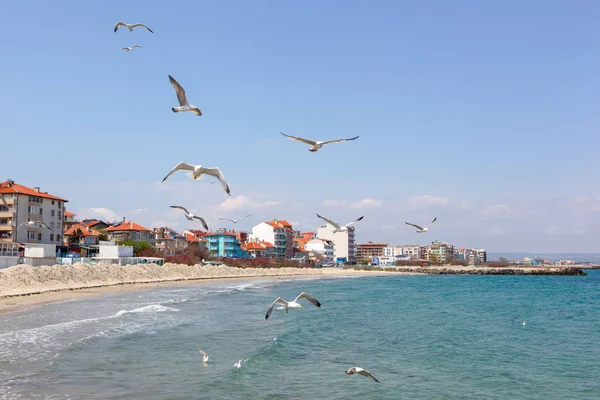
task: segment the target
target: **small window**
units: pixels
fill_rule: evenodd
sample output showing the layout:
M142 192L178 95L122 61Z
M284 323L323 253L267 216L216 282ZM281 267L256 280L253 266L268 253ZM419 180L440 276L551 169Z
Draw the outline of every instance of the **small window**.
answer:
M56 235L56 241L60 242L61 235Z
M55 215L55 210L51 210L51 216L54 217Z
M38 233L38 240L41 241L42 239L42 233L40 233L42 232Z
M51 205L55 205L55 201L53 199L51 202Z
M54 239L54 234L50 234L50 241L53 241Z

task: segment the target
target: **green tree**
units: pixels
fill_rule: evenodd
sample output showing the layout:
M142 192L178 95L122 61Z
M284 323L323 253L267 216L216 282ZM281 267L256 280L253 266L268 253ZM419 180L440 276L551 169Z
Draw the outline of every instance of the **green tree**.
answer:
M68 243L71 244L80 244L80 241L83 235L83 233L80 228L77 228L73 234L68 237Z
M127 241L118 242L117 244L124 246L132 246L133 250L134 256L138 256L138 255L142 250L149 249L153 249L153 247L147 242L143 241L125 240Z

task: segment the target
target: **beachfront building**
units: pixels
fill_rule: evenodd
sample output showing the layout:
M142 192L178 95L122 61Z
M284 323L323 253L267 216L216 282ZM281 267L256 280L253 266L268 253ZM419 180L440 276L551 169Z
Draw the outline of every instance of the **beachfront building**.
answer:
M426 259L434 263L444 264L450 261L454 258L454 246L444 242L433 241L431 245L427 246L427 255Z
M66 247L70 244L76 244L90 246L97 245L99 244L100 234L98 231L92 229L88 226L76 223L72 225L64 231L65 243Z
M333 240L323 239L312 239L304 244L304 249L307 251L319 254L322 262L335 262L335 246Z
M246 244L242 245L242 249L246 251L249 258L275 258L275 247L271 243L258 240L254 239L250 239Z
M371 241L365 244L360 244L356 246L356 263L370 263L377 262L384 254L383 250L388 246L388 244L382 243L373 243Z
M273 220L267 223L275 227L283 229L285 236L285 253L284 258L293 258L294 249L293 251L294 243L294 232L290 223L284 220L273 219Z
M317 238L330 240L334 243L335 263L342 263L352 265L356 262L355 253L355 226L350 226L347 231L334 233L334 227L328 223L325 225L320 226L317 230Z
M243 258L247 258L248 256L246 251L242 249L239 232L237 233L232 230L223 229L208 233L205 238L208 242L208 249L212 257Z
M38 187L31 188L18 184L11 180L0 183L0 241L15 243L29 243L62 245L65 204L67 200L43 191ZM31 220L40 221L47 225L50 229L38 225L32 226L22 224Z
M399 247L401 247L401 255L410 257L412 259L425 259L427 256L427 248L426 246L416 245L404 245Z
M124 217L122 222L118 225L106 228L105 231L109 239L117 242L130 241L128 240L142 242L140 241L150 242L153 238L152 231L132 221L125 221Z
M249 237L249 241L258 241L270 243L273 247L272 256L278 258L285 258L287 249L288 247L286 242L287 236L286 230L281 226L267 222L262 222L252 228L252 232ZM291 244L293 245L293 238L291 238ZM293 247L292 248L292 253L290 257L293 256Z

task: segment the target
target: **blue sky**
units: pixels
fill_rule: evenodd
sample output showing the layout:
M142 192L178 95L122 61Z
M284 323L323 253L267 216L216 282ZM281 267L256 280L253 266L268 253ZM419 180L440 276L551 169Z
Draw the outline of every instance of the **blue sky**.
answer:
M2 89L0 93L1 177L69 199L68 208L80 217L128 218L149 228L167 224L178 230L190 227L183 215L167 206L180 203L206 218L211 228L225 227L216 216L238 217L252 212L253 217L235 226L244 230L263 220L278 218L294 222L299 230L314 230L320 223L315 212L343 223L364 215L357 228L358 242L381 241L393 244L427 243L436 240L494 251L597 252L600 223L599 154L600 100L600 4L593 1L418 1L198 1L175 7L166 2L120 1L3 1L0 16ZM230 184L232 198L208 180L193 181L180 172L161 185L160 180L180 161L220 167ZM177 102L167 74L178 80L204 116L170 112ZM327 146L316 153L307 152L308 146L285 139L278 132L322 140L361 135L357 141ZM117 21L146 23L154 32L113 30ZM403 222L427 223L434 217L439 219L426 235L418 235ZM133 45L144 46L127 53L119 48Z

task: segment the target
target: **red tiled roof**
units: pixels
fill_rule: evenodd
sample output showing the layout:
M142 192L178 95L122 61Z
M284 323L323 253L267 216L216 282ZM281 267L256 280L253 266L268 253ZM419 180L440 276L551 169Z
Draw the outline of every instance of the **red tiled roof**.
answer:
M106 229L106 231L112 232L123 231L149 231L148 229L134 222L130 221L128 222L123 222L117 226L113 226Z
M308 251L297 247L294 247L293 250L295 252L306 252Z
M66 211L65 210L64 215L68 217L73 217L77 215L73 213L68 211Z
M200 238L197 237L186 233L185 236L187 241L193 243L200 242Z
M79 224L74 224L64 231L64 235L67 236L74 235L79 228L84 236L98 236L99 234L97 231L93 230L92 231L89 227L83 226Z
M54 196L44 192L39 192L35 190L13 182L12 186L8 186L8 182L6 181L1 183L0 184L0 193L5 194L10 194L14 193L27 195L34 196L67 202L67 200L61 198L56 196Z
M256 242L249 242L245 247L247 248L245 249L249 251L254 250L264 250L266 246L263 245L263 244Z

